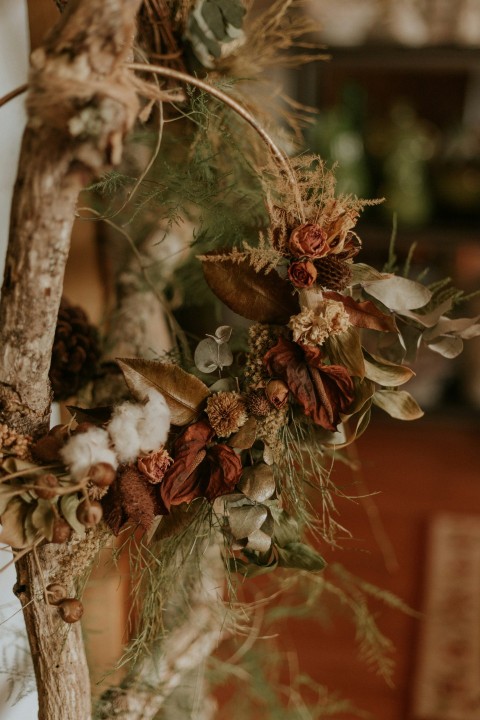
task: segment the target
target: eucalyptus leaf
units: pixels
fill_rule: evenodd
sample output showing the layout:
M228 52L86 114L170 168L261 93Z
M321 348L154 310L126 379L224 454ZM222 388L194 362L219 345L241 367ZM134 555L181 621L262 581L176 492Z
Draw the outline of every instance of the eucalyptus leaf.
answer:
M227 23L238 29L242 27L244 17L246 10L241 0L211 0L220 7L225 19Z
M210 393L209 388L199 379L172 363L166 363L135 358L129 359L124 358L117 360L128 387L133 396L139 401L144 401L152 388L159 392L164 396L171 413L171 420L174 425L181 426L188 424L197 418L201 411L202 405Z
M469 339L480 335L480 324L478 324L479 316L472 318L463 318L453 319L442 316L436 325L425 332L424 337L427 341L439 336L454 335L465 339Z
M62 496L60 500L60 506L63 516L68 523L77 534L83 537L85 534L85 526L78 521L76 514L78 506L81 501L76 494L68 494Z
M246 468L243 472L242 476L237 486L244 494L252 500L261 503L270 498L274 493L276 488L275 483L273 470L271 466L263 463L259 463L251 467Z
M218 41L224 40L227 35L223 14L217 5L209 0L204 0L204 1L201 7L201 13L204 20L209 29Z
M424 313L415 312L407 310L402 311L402 316L413 319L425 327L432 327L436 325L438 321L444 313L449 311L452 307L453 302L453 298L449 298L428 312Z
M385 411L392 417L402 420L414 420L422 417L424 413L418 405L416 401L407 391L379 390L373 395L373 403Z
M355 263L350 266L352 274L352 284L362 284L366 282L370 282L384 279L385 275L373 268L366 264L362 263Z
M237 558L230 558L228 563L230 572L238 572L246 578L251 578L272 572L278 567L278 558L273 554L267 563L262 564L252 552L249 558L251 562L246 562Z
M392 363L379 357L370 354L365 351L365 373L367 378L376 383L382 386L391 387L395 387L404 384L416 374L411 369L405 366Z
M300 535L297 521L283 509L270 505L269 508L275 523L273 537L275 544L280 547L283 547L293 542L298 542Z
M233 356L232 352L227 344L221 344L211 337L207 337L197 345L194 355L194 361L196 366L201 372L210 373L222 368L229 366L233 363Z
M326 567L326 562L314 549L304 543L296 542L292 542L282 548L277 548L278 556L278 563L280 567L295 568L315 572L322 570Z
M264 553L268 552L272 544L272 540L271 537L260 529L258 529L249 535L246 547L249 550Z
M214 335L207 335L215 340L219 344L228 343L231 337L233 328L227 325L219 326L216 330Z
M235 391L237 390L237 386L233 378L221 378L211 385L209 389L211 393L215 392L216 393L220 392Z
M259 505L255 505L248 507L230 508L228 515L228 519L230 531L233 537L237 539L248 537L256 530L260 529L267 517L268 512L266 507Z
M412 310L420 308L424 306L431 300L432 294L430 290L420 283L401 277L395 276L391 276L380 280L364 282L362 284L366 292L392 310L400 313L404 310Z
M257 433L257 421L254 417L250 417L239 430L229 438L228 445L238 450L250 449L253 445L256 439Z

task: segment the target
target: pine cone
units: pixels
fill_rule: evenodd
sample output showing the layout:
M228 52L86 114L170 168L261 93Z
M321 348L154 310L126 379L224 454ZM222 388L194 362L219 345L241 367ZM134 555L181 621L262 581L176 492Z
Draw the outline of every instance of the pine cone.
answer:
M327 256L316 261L315 266L317 270L317 283L323 287L337 291L342 291L350 282L352 278L352 272L349 264L332 256Z
M97 331L89 322L85 313L80 307L70 305L66 300L62 299L58 316L52 353L52 358L49 376L51 381L55 400L64 400L74 395L91 380L96 370L100 354L98 335Z

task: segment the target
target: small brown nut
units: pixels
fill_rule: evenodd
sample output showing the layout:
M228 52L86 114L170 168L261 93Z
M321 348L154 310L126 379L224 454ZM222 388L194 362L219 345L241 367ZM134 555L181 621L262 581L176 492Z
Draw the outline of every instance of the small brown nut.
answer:
M83 500L78 506L76 514L77 518L81 524L88 528L96 526L101 521L103 514L103 510L101 504L97 501L91 501Z
M35 459L45 463L57 463L61 462L60 450L63 446L63 442L58 439L58 437L47 435L42 437L32 445L31 451Z
M59 613L63 621L70 623L74 623L80 620L83 614L84 609L82 603L78 599L74 598L66 598L58 605Z
M66 443L70 436L69 431L69 426L60 424L52 427L48 432L48 436L57 439L62 445Z
M36 479L34 483L35 487L35 491L39 499L50 500L57 496L58 481L57 477L52 474L45 474Z
M268 382L265 391L269 401L275 408L279 409L284 406L287 401L289 393L289 389L285 382L279 379L275 379Z
M113 466L108 463L100 462L91 466L88 472L88 476L93 484L100 488L109 487L114 481L116 476L116 472Z
M70 538L73 532L73 530L66 520L62 518L56 518L54 522L51 542L56 543L63 543L67 542Z
M46 587L47 593L48 603L51 605L58 605L65 599L67 594L64 586L58 583L51 583Z

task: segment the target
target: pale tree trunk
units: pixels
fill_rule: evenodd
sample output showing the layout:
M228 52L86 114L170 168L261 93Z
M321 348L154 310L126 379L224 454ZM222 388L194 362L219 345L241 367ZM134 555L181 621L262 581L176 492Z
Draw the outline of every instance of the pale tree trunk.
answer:
M11 227L0 308L0 345L2 352L0 371L0 421L21 432L37 436L47 429L51 397L48 379L51 352L76 201L79 192L92 176L102 172L120 160L124 134L132 127L138 109L137 100L124 65L133 37L139 0L73 0L59 25L33 55L29 97L27 101L28 122L23 141L11 216ZM38 688L40 720L87 720L90 716L90 688L80 629L66 627L43 601L41 576L47 583L61 572L65 559L75 550L71 546L46 546L18 562L17 595L22 602Z

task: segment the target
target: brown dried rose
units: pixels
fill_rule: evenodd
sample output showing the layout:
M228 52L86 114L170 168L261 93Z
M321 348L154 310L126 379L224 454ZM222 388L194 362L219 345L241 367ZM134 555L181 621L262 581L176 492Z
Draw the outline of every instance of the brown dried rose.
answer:
M323 229L318 224L308 223L299 226L292 231L288 243L288 248L291 254L295 257L319 258L325 255L329 251L326 234Z
M288 269L288 279L298 288L306 288L310 287L314 284L317 277L317 270L314 264L310 260L304 261L296 261L291 264Z
M161 485L161 496L167 512L172 505L178 505L184 502L191 502L194 498L203 497L212 502L217 497L232 492L242 473L242 465L239 457L232 448L225 445L217 444L209 445L214 436L214 431L206 421L200 421L188 427L176 441L173 454L174 458L174 463L168 470Z
M141 473L145 475L153 485L162 481L167 470L173 462L173 460L165 449L163 449L158 451L152 452L148 455L141 457L137 460L137 466Z
M348 410L354 398L354 385L348 372L344 367L337 365L325 365L322 361L322 353L320 349L309 346L303 346L280 337L276 345L267 352L264 358L264 363L271 374L280 377L285 381L294 397L307 416L311 417L314 423L334 432L341 419L340 415Z
M271 404L278 409L282 408L288 400L289 390L288 386L281 380L275 379L270 381L269 381L266 387L266 394Z

